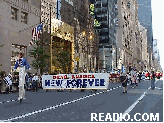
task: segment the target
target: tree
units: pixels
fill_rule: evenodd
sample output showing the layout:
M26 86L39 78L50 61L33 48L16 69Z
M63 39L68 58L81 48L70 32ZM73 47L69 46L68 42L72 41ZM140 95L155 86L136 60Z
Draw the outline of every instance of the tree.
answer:
M69 72L70 64L72 61L73 60L69 57L71 57L71 53L67 51L63 51L59 53L56 53L55 56L57 58L53 59L59 62L58 63L63 71L64 73L68 73Z
M90 14L93 16L94 15L94 11L95 9L94 4L90 4L90 8L89 6L90 10ZM93 17L94 19L94 27L100 27L100 22L99 24L98 20Z
M45 49L44 49L40 47L41 41L33 41L35 45L34 47L33 45L33 49L29 51L29 56L34 58L34 60L32 61L32 65L36 70L37 68L37 72L39 68L40 70L41 75L43 72L43 68L46 67L46 61L45 60L50 57L49 55L45 54Z

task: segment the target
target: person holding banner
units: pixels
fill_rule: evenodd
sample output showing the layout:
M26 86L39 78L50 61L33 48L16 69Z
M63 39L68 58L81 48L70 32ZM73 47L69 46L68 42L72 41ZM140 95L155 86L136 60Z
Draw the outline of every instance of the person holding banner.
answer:
M26 70L25 72L26 68L27 65L27 69L31 70L31 69L28 63L24 57L22 56L25 54L21 53L20 54L18 61L17 59L14 69L15 72L18 66L19 68L19 95L18 100L20 100L20 105L22 101L22 100L25 96L25 91L24 87L25 83L25 76Z

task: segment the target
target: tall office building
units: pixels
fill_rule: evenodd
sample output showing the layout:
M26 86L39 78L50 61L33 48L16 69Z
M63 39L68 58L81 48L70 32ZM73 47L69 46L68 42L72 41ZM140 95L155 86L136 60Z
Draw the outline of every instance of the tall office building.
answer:
M151 65L153 48L153 37L152 22L152 13L151 4L151 0L138 0L139 9L138 10L138 19L142 26L144 26L147 30L147 38L148 42L147 40L148 45L149 57L149 65Z
M160 68L160 59L159 50L157 46L158 46L158 40L157 39L153 39L153 66L152 66L154 70L159 70Z
M95 6L95 13L94 15L96 19L100 22L100 27L98 27L96 28L97 32L99 32L99 51L99 61L100 69L106 69L107 71L111 71L111 70L114 66L114 61L112 59L113 54L112 53L112 47L115 47L116 41L116 29L117 23L116 25L117 19L117 13L118 15L117 8L117 0L96 0L94 4Z

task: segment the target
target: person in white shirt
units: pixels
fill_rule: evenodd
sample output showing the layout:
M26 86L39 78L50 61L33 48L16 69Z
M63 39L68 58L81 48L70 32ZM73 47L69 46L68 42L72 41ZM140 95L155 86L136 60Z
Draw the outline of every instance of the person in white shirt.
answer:
M131 86L132 84L132 78L130 73L128 73L127 76L128 76L128 80L130 83Z
M32 79L33 93L35 89L36 91L37 93L38 87L38 83L39 79L37 75L37 74L36 72Z
M31 70L31 69L27 61L23 56L24 56L24 53L20 52L20 54L19 59L16 61L14 69L15 72L16 70L19 66L19 95L18 100L20 100L20 105L22 101L22 100L25 96L25 88L24 90L25 80L26 67L27 65L27 69Z

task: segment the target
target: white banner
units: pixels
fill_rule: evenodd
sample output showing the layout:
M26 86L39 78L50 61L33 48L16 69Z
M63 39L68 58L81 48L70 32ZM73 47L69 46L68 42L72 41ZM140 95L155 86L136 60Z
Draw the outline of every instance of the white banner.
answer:
M78 74L66 74L50 75L42 75L42 85L43 89L107 89L109 84L109 74L107 73L82 73Z

